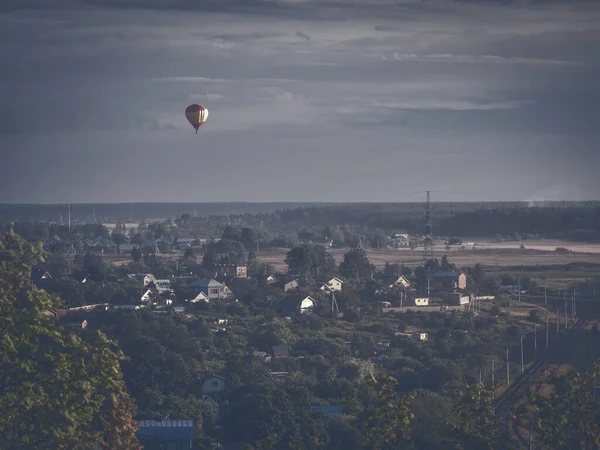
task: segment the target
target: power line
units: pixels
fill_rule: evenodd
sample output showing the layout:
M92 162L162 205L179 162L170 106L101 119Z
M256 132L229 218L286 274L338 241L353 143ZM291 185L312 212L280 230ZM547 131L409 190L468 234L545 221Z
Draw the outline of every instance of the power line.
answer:
M427 195L425 209L425 220L424 227L423 244L423 248L422 263L424 263L429 259L433 259L435 255L434 245L432 233L431 207L430 196L430 191L427 191Z

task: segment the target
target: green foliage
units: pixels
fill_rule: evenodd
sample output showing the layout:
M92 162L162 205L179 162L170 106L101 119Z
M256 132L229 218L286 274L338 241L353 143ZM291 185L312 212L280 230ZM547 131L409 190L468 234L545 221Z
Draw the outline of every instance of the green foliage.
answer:
M364 250L360 249L355 249L344 254L344 260L340 263L339 270L342 275L349 278L353 277L359 279L369 278L375 271L375 267L370 263Z
M550 395L544 395L539 392L532 394L528 403L520 405L515 411L523 426L530 426L535 440L542 448L549 449L578 448L600 448L600 412L598 396L594 396L594 387L600 385L600 359L582 375L572 370L566 375L548 380L552 388Z
M411 441L411 425L414 415L410 408L410 403L414 397L414 393L398 394L396 390L397 380L383 372L379 372L369 383L373 393L373 401L361 419L361 428L368 441L367 449L388 449L409 448Z
M288 266L288 272L294 274L300 275L306 278L314 280L321 280L333 277L336 272L335 258L327 252L323 246L317 245L304 244L290 250L287 255L285 262Z
M135 424L132 420L134 406L126 391L119 364L125 358L102 333L91 332L81 336L64 331L46 311L60 306L58 298L36 288L30 278L31 268L42 261L43 253L41 247L30 244L12 232L2 236L0 247L0 326L2 332L0 343L0 423L0 448L15 449L55 449L90 448L94 443L105 449L120 448L140 448L135 437Z
M493 449L497 448L498 442L498 438L496 417L493 410L492 401L493 395L480 381L473 384L464 386L464 388L456 393L456 401L453 407L453 413L450 421L450 425L456 434L457 439L456 444L456 449Z

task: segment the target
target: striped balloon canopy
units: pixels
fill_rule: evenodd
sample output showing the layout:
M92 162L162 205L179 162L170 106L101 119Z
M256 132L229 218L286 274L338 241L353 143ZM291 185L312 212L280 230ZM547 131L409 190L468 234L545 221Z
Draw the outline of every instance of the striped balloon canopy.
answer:
M192 104L187 107L185 111L186 118L195 129L196 133L201 125L205 123L208 117L208 109L202 105L198 104Z

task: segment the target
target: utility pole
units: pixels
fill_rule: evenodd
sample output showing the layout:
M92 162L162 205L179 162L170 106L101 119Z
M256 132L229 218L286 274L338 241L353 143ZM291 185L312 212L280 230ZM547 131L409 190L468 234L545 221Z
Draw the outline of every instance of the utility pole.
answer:
M524 361L523 344L523 338L521 335L520 339L520 343L521 359L521 371L523 374L524 370Z
M534 324L534 359L536 359L537 355L537 324Z
M506 348L506 370L507 386L510 385L510 380L509 363L509 350L510 349Z
M547 305L547 279L544 279L544 297L545 305Z
M259 251L259 242L257 239L256 244L256 252L258 255Z
M521 293L520 282L520 278L518 278L518 301L521 302Z
M550 348L549 347L549 314L547 311L546 322L546 349Z
M496 391L495 390L495 375L494 360L492 356L491 363L491 384L492 392ZM493 394L492 395L493 397Z
M556 312L556 328L557 336L559 333L559 309L557 309Z
M575 288L573 288L572 301L572 320L574 323L575 319Z
M568 329L568 306L566 298L566 291L565 293L565 297L564 301L565 307L565 329Z

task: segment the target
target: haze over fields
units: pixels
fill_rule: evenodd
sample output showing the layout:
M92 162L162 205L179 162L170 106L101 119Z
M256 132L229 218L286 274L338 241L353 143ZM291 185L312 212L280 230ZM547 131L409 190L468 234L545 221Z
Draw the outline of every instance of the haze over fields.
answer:
M0 54L3 62L0 77L0 145L3 161L0 182L0 202L325 201L422 201L422 190L438 191L435 200L576 200L600 198L597 107L600 90L600 55L597 44L600 33L600 5L584 1L490 2L417 1L300 2L128 1L58 0L50 3L39 0L4 0L0 8ZM189 103L204 103L211 113L197 136L182 113Z

